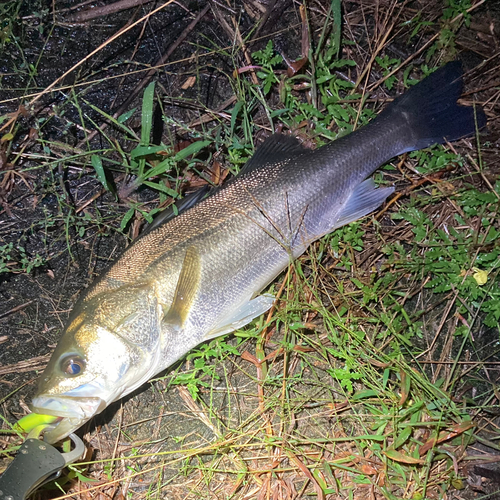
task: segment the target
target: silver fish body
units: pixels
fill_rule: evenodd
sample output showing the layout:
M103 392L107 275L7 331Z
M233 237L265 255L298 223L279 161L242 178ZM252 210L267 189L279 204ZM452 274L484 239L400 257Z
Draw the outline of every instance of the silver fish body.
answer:
M45 438L50 442L58 441L117 399L127 394L176 361L201 342L238 329L270 308L273 298L259 293L316 239L373 211L393 192L393 188L377 188L368 176L382 164L401 153L469 135L485 123L484 113L455 104L462 89L460 64L452 62L401 96L368 125L317 150L307 150L291 137L275 135L266 140L239 175L213 194L190 209L139 238L79 300L57 347L43 375L32 407L35 412L63 417L61 421Z

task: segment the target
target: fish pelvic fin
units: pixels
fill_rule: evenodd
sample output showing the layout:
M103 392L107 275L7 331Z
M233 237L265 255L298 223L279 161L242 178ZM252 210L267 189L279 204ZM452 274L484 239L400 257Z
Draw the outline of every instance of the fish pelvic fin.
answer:
M397 154L425 148L435 144L441 144L447 141L454 141L473 134L486 125L486 117L481 107L465 107L457 104L457 100L461 95L463 87L462 66L459 61L454 61L440 68L393 101L377 118L377 122L385 119L391 122L397 120L405 123L400 132L404 138L401 149Z
M201 261L198 250L194 247L189 247L186 252L182 267L176 287L172 304L165 314L162 322L171 326L176 330L180 330L184 324L190 311L198 290L201 273Z
M245 303L220 320L220 322L210 331L204 336L204 340L212 339L239 329L246 325L256 318L263 314L271 308L274 302L275 298L272 294L263 294Z

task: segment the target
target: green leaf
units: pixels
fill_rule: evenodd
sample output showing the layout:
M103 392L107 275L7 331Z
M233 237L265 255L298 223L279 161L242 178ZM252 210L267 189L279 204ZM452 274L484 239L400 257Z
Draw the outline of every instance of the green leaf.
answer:
M335 53L335 58L337 58L339 54L341 47L342 19L341 0L332 0L331 4L333 19L333 34L332 36L333 46Z
M143 99L142 107L141 130L141 145L148 145L150 141L153 117L153 110L154 94L155 82L151 82L146 88L144 92Z
M98 480L93 478L89 478L85 476L75 468L73 467L71 467L71 469L76 478L78 478L81 482L86 483L92 483L100 481Z
M380 393L374 390L363 390L365 391L360 391L355 393L352 397L353 402L355 400L361 400L361 399L377 397L381 394Z
M120 224L120 228L123 232L124 231L128 223L131 219L133 216L135 212L135 207L133 207L129 209L124 216Z
M316 83L319 85L324 83L336 77L336 76L332 74L327 74L329 75L324 75L317 78Z
M289 112L290 110L286 108L284 109L278 109L270 113L270 117L273 118L277 117Z
M122 124L125 122L133 115L137 108L134 108L124 113L117 118L118 123Z
M412 432L412 428L411 426L407 426L397 435L392 447L396 449L400 448L408 439L411 436Z
M238 115L243 105L243 101L238 101L235 105L231 113L231 135L234 134L235 126Z
M174 198L178 198L179 197L178 193L174 190L170 188L169 188L162 183L155 183L148 181L143 181L143 184L146 185L151 188L162 192Z
M191 144L177 153L174 158L176 162L177 161L183 160L189 156L194 155L207 146L212 142L207 140L205 141L198 141Z
M107 179L103 165L100 157L96 155L91 155L91 163L96 172L98 178L101 183L107 191L112 191L112 188L110 184Z
M172 170L175 166L175 162L174 158L169 157L171 158L167 158L143 174L145 179L161 175L168 171Z
M155 146L147 145L140 145L132 150L130 154L131 154L132 159L139 159L162 152L170 152L170 148L164 145Z
M132 137L137 138L136 134L133 130L121 123L113 117L91 103L87 101L83 100L89 107L104 117L109 121L128 134ZM50 152L50 148L47 152L49 154Z

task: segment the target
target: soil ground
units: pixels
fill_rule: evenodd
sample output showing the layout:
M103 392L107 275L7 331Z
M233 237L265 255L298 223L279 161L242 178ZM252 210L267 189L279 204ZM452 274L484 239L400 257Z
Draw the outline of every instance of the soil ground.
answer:
M235 69L251 81L252 53L265 48L269 40L291 61L302 58L303 22L298 1L177 2L164 5L154 2L84 20L87 4L39 1L1 3L5 19L2 32L0 113L13 119L9 126L3 125L0 147L0 382L1 414L11 424L26 413L39 376L57 342L76 297L134 240L146 223L138 209L122 232L119 225L132 205L147 210L172 201L145 187L134 189L133 176L122 170L116 150L107 174L118 195L104 189L85 151L106 151L115 140L126 153L136 144L112 124L99 135L93 132L107 121L99 110L113 116L137 109L126 124L140 136L142 95L146 76L155 81L158 96L152 140L180 149L194 140L193 131L210 132L212 119L229 122L235 102ZM221 439L221 429L213 422L228 421L236 428L248 424L262 409L255 381L260 377L258 367L239 355L229 359L219 352L215 356L213 377L197 399L182 385L173 385L171 372L109 407L80 432L89 446L89 459L98 460L127 456L137 458L91 466L87 475L98 483L73 480L70 498L240 498L298 498L315 495L311 477L289 457L294 474L277 483L264 473L247 482L224 474L233 449L229 433L226 445L195 455L199 472L193 473L190 450L207 447L215 439ZM424 0L404 3L343 1L343 55L357 61L358 67L338 75L354 82L380 46L380 54L419 66L427 62L429 48L443 30L443 3ZM488 131L481 136L484 178L478 180L464 165L462 178L481 189L486 183L494 185L500 175L498 102L500 38L500 5L496 2L470 3L470 19L454 34L452 47L439 47L430 62L437 64L441 57L462 59L466 72L466 99L482 103L489 119ZM472 345L446 344L460 320L441 297L423 293L406 303L409 312L425 306L432 311L425 317L421 346L430 345L437 331L445 332L429 354L430 377L446 376L438 367L447 348L459 363L489 361L476 381L464 380L460 395L473 398L493 388L498 391L500 358L498 329L484 326L479 316ZM429 488L430 498L500 498L500 468L491 457L498 453L499 412L497 391L485 410L473 414L485 432L483 441L470 445L469 456L484 455L488 460L460 461L464 487L440 493ZM210 180L220 185L233 169L223 146L189 173L178 172L179 183L167 186L185 194ZM292 436L319 440L331 430L332 409L314 413L315 384L309 381L295 390L304 394L303 406L310 420L294 420ZM382 254L372 227L365 226L365 249L353 256L360 268L367 268ZM307 4L312 41L317 44L330 3L320 0ZM256 143L266 134L266 108L256 105L251 112ZM379 85L371 91L370 99L382 102L404 90L400 78L391 91ZM354 498L383 498L377 489L353 482L350 490ZM405 239L404 231L395 230L388 218L382 220L386 239ZM404 23L418 15L423 26L411 39ZM385 76L375 64L367 81L367 88ZM173 366L173 374L189 373L193 360ZM266 355L278 348L279 327L266 347ZM269 372L277 378L287 360L278 359ZM317 384L326 383L328 371L318 364ZM159 451L171 461L148 473L147 468L159 464ZM268 98L269 107L280 105L277 89ZM255 354L255 343L251 340L237 348ZM154 13L114 39L110 38L157 9ZM450 205L443 202L434 215L443 217ZM6 448L20 442L4 436L0 442ZM314 266L306 256L302 262L308 274ZM268 392L279 400L280 382ZM44 498L56 498L54 490L37 494ZM205 460L210 469L206 476L199 473ZM262 428L274 421L275 414L259 424ZM327 498L344 498L343 493L331 493ZM109 6L110 2L97 2L94 8ZM287 71L285 63L279 69L281 79ZM307 137L308 124L298 134ZM393 15L396 27L388 28ZM327 255L321 265L329 266Z

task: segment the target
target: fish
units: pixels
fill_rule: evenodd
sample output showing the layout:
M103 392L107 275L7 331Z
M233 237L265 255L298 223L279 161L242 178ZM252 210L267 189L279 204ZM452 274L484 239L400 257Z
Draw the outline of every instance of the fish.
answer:
M266 139L238 174L221 187L197 199L178 215L166 217L137 239L79 298L50 360L41 377L30 408L36 413L58 417L44 438L49 444L60 441L115 401L130 393L170 366L199 344L241 328L270 309L275 297L261 292L317 239L376 210L394 191L394 187L377 187L370 175L383 164L401 154L472 135L486 124L486 117L481 107L461 106L457 102L463 88L461 63L453 62L442 67L398 97L368 124L315 150L306 148L294 137L277 133Z

